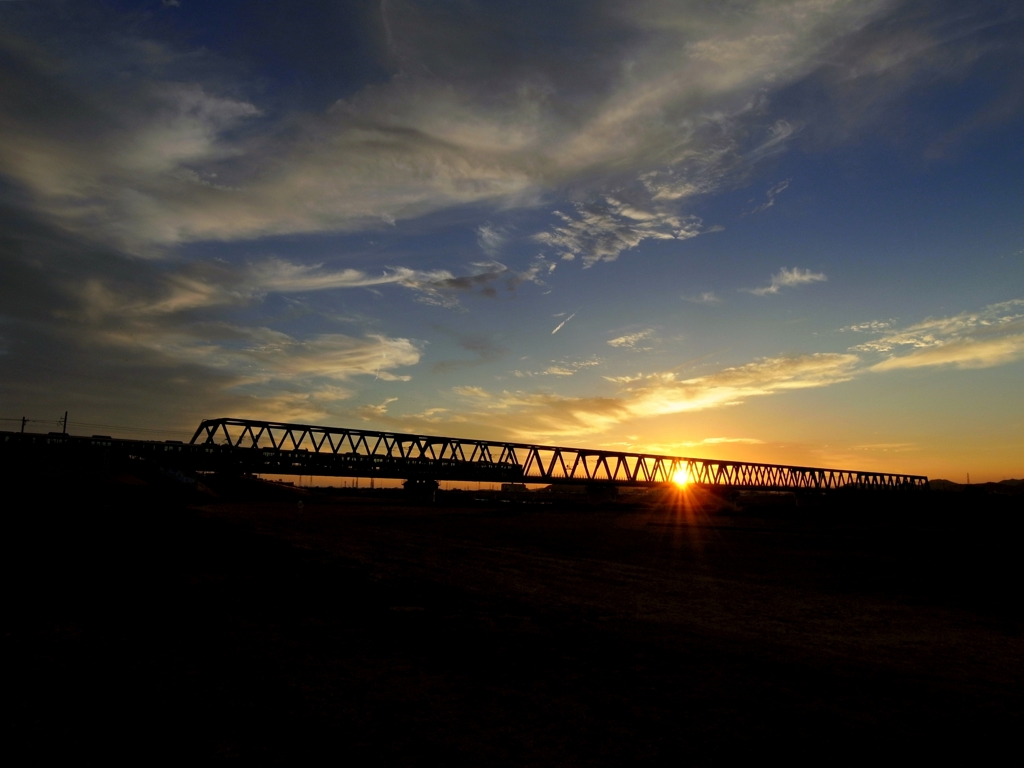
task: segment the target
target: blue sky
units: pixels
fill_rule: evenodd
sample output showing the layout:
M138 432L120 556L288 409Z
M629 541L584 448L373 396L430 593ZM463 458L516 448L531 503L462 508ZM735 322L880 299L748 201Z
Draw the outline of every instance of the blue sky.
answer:
M0 2L0 416L50 418L69 410L73 422L190 431L202 417L227 415L722 457L996 479L1024 474L1024 66L1024 12L1014 3L877 2L670 2L600 3L354 2L350 3L12 2Z

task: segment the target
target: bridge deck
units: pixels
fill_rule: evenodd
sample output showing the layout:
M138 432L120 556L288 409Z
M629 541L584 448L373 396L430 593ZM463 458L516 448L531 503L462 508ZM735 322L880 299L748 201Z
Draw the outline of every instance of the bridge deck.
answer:
M493 480L545 483L595 483L615 485L649 486L671 482L678 471L685 471L689 482L742 489L801 489L832 490L844 487L888 489L927 488L925 476L769 464L550 446L239 419L223 418L203 421L192 438L192 444L207 445L225 444L239 448L266 450L271 460L277 452L309 451L311 463L320 464L314 457L330 458L339 465L372 463L415 467L415 474L442 479L479 479L481 473L494 473ZM459 476L465 471L473 476Z

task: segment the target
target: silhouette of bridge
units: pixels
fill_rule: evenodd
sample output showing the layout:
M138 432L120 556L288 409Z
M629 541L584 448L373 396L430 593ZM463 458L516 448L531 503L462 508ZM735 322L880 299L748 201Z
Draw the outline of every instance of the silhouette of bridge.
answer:
M115 460L144 460L176 471L379 478L425 481L441 480L551 484L567 483L597 486L655 486L671 482L682 471L689 483L741 490L903 490L928 489L926 476L771 464L551 446L229 418L203 420L190 442L117 439L104 436L85 437L62 434L0 433L0 448L7 454L50 456L90 463Z

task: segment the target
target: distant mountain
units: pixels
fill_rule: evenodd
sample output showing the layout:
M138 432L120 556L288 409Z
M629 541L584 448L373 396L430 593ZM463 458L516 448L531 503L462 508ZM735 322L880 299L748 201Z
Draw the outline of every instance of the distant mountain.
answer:
M932 491L963 491L1011 494L1024 493L1024 479L1010 479L997 482L964 484L942 479L929 479L929 485Z

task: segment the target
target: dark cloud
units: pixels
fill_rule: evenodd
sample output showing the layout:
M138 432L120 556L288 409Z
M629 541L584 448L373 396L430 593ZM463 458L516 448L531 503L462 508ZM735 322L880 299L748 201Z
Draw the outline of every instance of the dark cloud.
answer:
M873 16L871 9L837 2L786 5L752 0L739 15L707 5L534 4L512 10L471 4L416 4L391 1L379 7L387 44L403 62L400 75L340 95L329 109L281 114L254 89L231 85L246 79L209 54L191 52L181 37L155 35L160 29L143 24L91 43L70 32L33 33L48 43L43 57L24 54L33 44L9 40L3 48L19 62L9 70L10 120L0 128L0 170L27 188L36 208L67 227L148 257L181 242L256 238L273 234L354 231L468 203L518 206L559 188L573 188L583 231L572 236L596 241L600 254L645 239L635 223L612 227L592 210L619 202L670 229L685 218L681 201L719 187L722 176L780 150L791 129L750 143L763 116L764 92L803 76L845 33ZM70 96L35 105L18 94L64 90ZM259 36L258 13L237 20ZM647 193L620 201L630 184ZM314 24L319 14L311 11L303 23ZM196 62L213 63L208 75Z
M475 355L473 359L455 360L442 360L433 364L432 369L434 373L445 373L477 366L502 359L508 354L508 348L496 340L492 334L467 334L439 326L438 330L454 338L459 347Z
M804 145L818 149L881 135L891 142L918 146L917 153L936 155L967 133L992 122L1000 122L1020 115L1019 95L1024 84L1024 11L1012 4L990 0L966 5L948 0L911 0L894 4L885 13L849 33L807 76L773 94L773 109L801 122L805 126ZM986 71L986 92L971 110L972 99L941 103L942 88L962 82L969 71Z
M403 382L409 376L395 372L416 364L421 354L415 342L370 331L357 335L321 333L298 337L232 315L232 309L261 299L248 274L217 263L162 264L131 258L72 235L10 205L0 208L0 333L4 349L0 399L18 415L35 416L60 408L86 414L94 422L128 426L141 422L160 428L180 429L214 413L276 414L282 418L323 418L353 394L348 382L354 377Z

